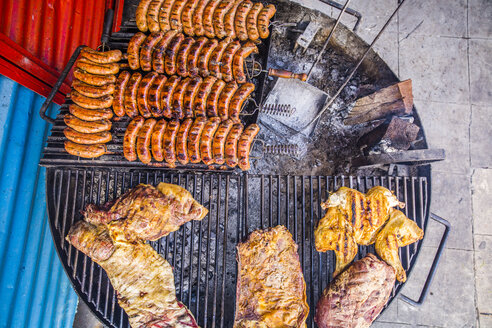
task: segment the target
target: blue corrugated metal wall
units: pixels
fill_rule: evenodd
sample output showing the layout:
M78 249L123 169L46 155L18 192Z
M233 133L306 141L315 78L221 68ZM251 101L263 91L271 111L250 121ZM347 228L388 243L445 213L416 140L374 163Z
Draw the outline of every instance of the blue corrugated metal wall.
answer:
M3 76L0 76L0 311L1 315L0 327L71 327L76 308L77 298L57 256L52 240L47 217L45 187L45 169L38 166L39 161L49 128L48 124L39 117L38 112L45 98ZM58 110L58 105L50 108L51 115Z

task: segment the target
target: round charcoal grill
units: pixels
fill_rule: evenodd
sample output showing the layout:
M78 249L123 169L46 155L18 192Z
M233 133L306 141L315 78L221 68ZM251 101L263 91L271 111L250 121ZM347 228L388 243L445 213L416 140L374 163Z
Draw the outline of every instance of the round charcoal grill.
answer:
M331 135L332 140L341 138L329 145L321 144L322 140L314 136L307 152L301 160L287 157L265 157L254 162L252 171L248 174L236 171L215 171L200 167L173 169L162 167L149 168L139 164L125 162L117 156L104 156L95 161L79 159L60 151L60 131L64 128L61 116L65 107L55 121L41 164L47 167L46 185L49 220L58 255L78 295L104 324L111 327L129 327L127 316L117 303L116 296L104 270L64 240L70 227L82 217L81 211L90 203L102 204L118 197L139 183L157 184L163 182L178 184L190 191L195 199L208 208L209 214L200 222L189 222L170 235L150 244L173 265L177 298L190 308L201 327L233 327L237 271L236 244L254 230L282 224L288 228L296 241L307 288L306 292L310 311L307 323L308 327L315 327L313 318L317 301L330 282L335 265L334 252L318 253L314 246L314 228L324 213L320 205L331 193L343 185L365 192L373 186L381 185L394 191L399 200L406 203L404 213L425 231L430 217L446 225L444 236L418 303L400 295L405 301L418 305L423 301L440 257L449 229L447 222L430 213L430 194L431 188L430 165L417 166L407 165L404 176L385 173L379 170L353 169L350 174L336 174L345 171L342 164L325 158L315 171L304 163L314 160L311 149L325 147L339 157L356 156L346 152L347 145L354 143L349 135ZM373 54L359 70L355 80L360 84L370 82L375 89L396 82L397 78L380 58ZM292 45L292 32L287 30L283 36L280 32L272 33L269 58L263 66L296 70L292 61L283 61L287 66L278 66L279 60L288 56L286 49ZM336 42L343 40L349 45L329 55L337 60L354 57L368 46L343 25L334 37ZM124 40L137 31L133 18L137 1L125 1L122 31L110 38L109 43L114 48L125 48ZM297 20L313 12L290 2L280 2L276 16L279 21ZM422 240L400 249L400 257L409 279L422 245ZM274 82L262 76L257 81L261 101ZM359 246L356 260L361 258L368 252L376 253L373 246ZM397 282L392 292L388 304L399 294L402 284ZM323 59L320 64L323 70L333 65L333 61ZM335 87L329 83L323 87L332 95ZM312 83L323 89L321 77ZM333 23L332 19L322 16L325 25ZM346 63L338 62L341 68L353 62L349 59ZM344 102L351 97L342 93L340 97ZM423 132L421 148L427 148ZM421 124L414 109L415 123ZM331 118L323 117L321 122L328 122ZM276 37L286 39L283 44ZM321 123L319 128L325 134Z

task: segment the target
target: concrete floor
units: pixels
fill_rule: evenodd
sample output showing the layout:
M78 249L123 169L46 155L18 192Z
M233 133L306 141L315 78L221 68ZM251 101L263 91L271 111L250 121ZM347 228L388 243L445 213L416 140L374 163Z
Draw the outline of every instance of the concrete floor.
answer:
M412 78L415 103L421 117L430 147L446 149L446 160L433 165L433 186L431 210L449 221L453 227L429 294L424 304L417 309L398 299L377 320L373 327L492 327L492 211L492 130L490 121L492 116L492 0L407 0L394 20L376 44L375 49L401 79ZM397 5L398 0L352 0L350 6L364 15L358 33L367 42L371 42L374 37ZM417 265L403 290L404 294L417 298L438 246L443 229L440 225L431 221ZM83 307L77 314L73 327L97 327L98 323ZM307 6L320 9L336 18L338 12L316 0L297 0ZM349 15L343 22L351 27L355 21Z

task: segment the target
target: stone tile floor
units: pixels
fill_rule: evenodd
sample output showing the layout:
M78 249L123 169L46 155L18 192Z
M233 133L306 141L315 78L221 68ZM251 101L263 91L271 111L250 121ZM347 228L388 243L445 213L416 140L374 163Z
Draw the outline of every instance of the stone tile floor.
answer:
M394 20L374 48L401 79L413 79L415 104L422 119L430 147L445 148L447 155L446 161L433 165L433 176L432 211L450 221L453 227L427 299L421 307L415 308L398 299L377 320L373 327L492 327L492 205L492 114L492 0L407 0ZM398 0L351 0L350 7L360 12L363 17L358 33L366 42L370 43L398 3ZM417 265L403 290L403 294L417 298L431 264L443 230L441 226L431 221ZM338 11L315 0L296 0L308 7L319 9L334 17L338 17ZM76 327L95 327L96 323L83 309L74 323ZM343 21L349 28L356 21L348 16Z

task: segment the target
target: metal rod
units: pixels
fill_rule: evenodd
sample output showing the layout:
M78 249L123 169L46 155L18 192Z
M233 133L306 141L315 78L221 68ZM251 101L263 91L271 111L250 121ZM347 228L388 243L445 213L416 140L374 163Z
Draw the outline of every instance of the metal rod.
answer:
M353 28L353 31L356 32L362 17L361 13L353 9L349 8L346 9L347 14L351 15L357 18L357 20ZM340 10L342 9L342 5L334 1L330 0L319 0L322 2L326 4L336 8Z

